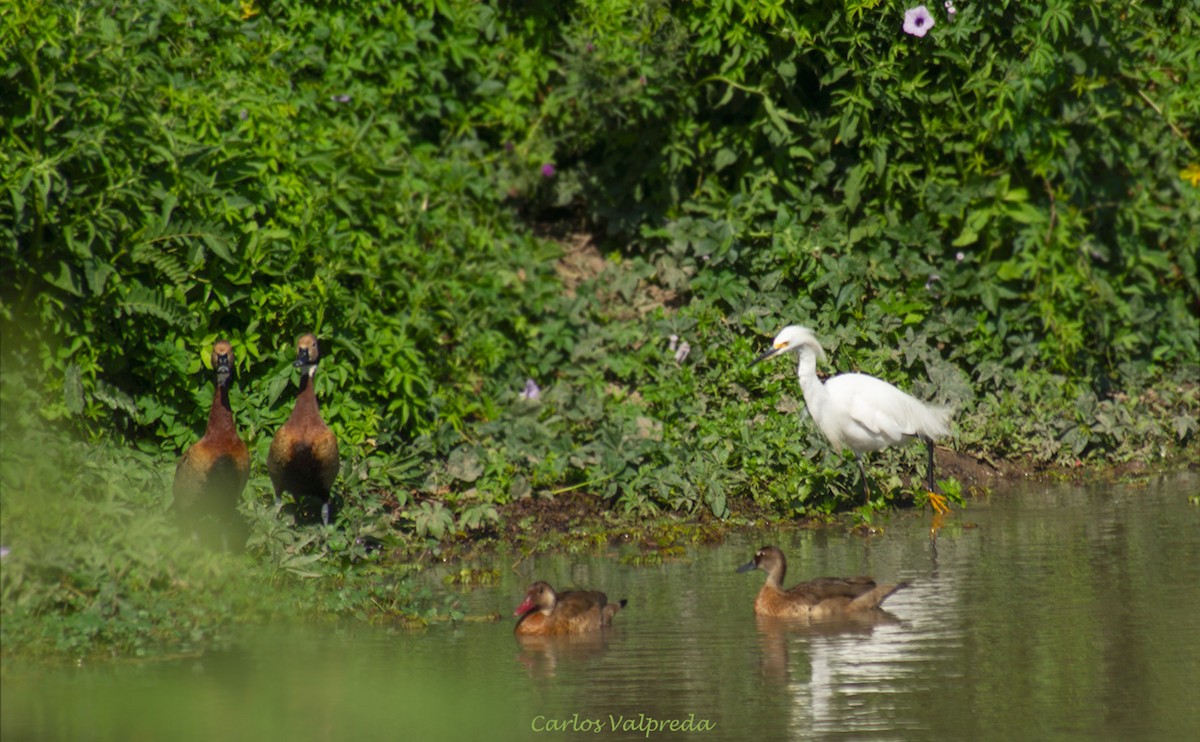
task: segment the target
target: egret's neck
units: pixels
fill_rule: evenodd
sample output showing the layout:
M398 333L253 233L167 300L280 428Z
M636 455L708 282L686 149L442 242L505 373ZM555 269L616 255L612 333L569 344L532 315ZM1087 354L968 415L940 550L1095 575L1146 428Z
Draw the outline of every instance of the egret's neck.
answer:
M805 400L810 412L815 419L821 419L817 410L824 408L827 399L828 393L824 385L816 375L816 355L810 348L804 347L798 353L798 378Z

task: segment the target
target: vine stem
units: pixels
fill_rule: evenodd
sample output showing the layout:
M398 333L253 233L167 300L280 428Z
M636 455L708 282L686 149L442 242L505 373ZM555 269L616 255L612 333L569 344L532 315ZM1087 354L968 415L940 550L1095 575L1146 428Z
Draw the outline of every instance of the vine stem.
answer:
M616 474L616 471L605 476L578 484L569 485L556 490L552 490L546 493L552 496L573 490L581 489L613 478Z
M1179 128L1170 120L1164 115L1162 110L1147 94L1144 90L1138 87L1137 91L1139 95L1167 124L1172 131L1187 147L1194 154L1196 150L1192 144Z

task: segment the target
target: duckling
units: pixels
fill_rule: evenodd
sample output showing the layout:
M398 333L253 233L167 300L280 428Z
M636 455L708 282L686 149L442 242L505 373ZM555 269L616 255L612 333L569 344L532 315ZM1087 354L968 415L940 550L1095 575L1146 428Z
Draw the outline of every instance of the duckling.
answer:
M756 597L754 608L756 615L785 618L827 618L845 616L877 609L886 598L899 589L909 586L908 582L878 585L869 577L838 578L824 577L801 583L785 591L783 587L786 571L786 560L782 551L775 546L765 546L757 551L753 559L736 570L739 574L760 568L767 573L766 581Z
M616 603L609 603L606 594L598 591L566 591L558 594L547 582L539 581L529 586L523 601L513 613L521 617L513 632L519 636L560 636L585 633L599 630L611 625L612 617L628 603L623 599Z
M331 489L339 471L340 461L337 439L322 419L315 394L314 378L319 358L318 342L314 334L305 334L298 340L295 367L301 368L300 389L291 415L272 440L267 465L274 490L276 507L280 504L283 491L290 492L295 500L297 522L316 523L318 516L323 525L329 525L331 518Z
M214 345L211 356L211 364L215 377L214 396L205 432L201 439L186 450L177 465L173 485L173 509L183 526L194 533L209 546L227 548L243 546L248 533L245 522L238 513L237 507L248 480L249 468L249 454L247 446L238 435L229 400L229 388L234 374L235 362L232 346L226 340L218 340Z

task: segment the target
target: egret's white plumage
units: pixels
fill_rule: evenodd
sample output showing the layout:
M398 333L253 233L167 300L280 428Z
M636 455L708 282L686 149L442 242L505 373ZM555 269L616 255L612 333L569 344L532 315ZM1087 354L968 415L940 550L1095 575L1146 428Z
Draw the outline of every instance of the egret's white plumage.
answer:
M862 454L918 439L925 441L928 447L928 487L933 492L933 441L948 434L952 410L923 403L881 379L859 373L840 374L822 383L815 373L817 360L826 360L823 349L810 329L793 325L784 328L775 338L772 349L759 356L751 365L770 358L792 352L797 352L799 381L808 410L824 435L836 449L849 448L854 454L862 476L864 496L867 492L866 477L861 458Z

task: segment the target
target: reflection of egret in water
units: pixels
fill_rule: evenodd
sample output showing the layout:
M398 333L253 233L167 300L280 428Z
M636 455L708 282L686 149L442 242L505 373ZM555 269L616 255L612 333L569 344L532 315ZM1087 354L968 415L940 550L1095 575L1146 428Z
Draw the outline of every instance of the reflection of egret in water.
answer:
M613 632L610 628L585 634L557 636L529 636L515 635L521 650L516 659L525 666L531 677L539 678L552 677L556 674L560 663L583 662L594 660L602 656L607 650L609 638Z

